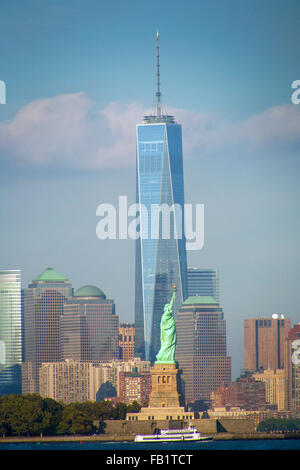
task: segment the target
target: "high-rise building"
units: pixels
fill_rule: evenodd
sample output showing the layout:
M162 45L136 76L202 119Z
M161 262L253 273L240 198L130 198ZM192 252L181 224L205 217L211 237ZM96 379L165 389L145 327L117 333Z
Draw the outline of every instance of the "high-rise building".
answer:
M223 311L216 299L210 296L197 296L187 298L183 303L178 313L176 322L177 338L177 343L176 358L182 373L183 387L186 404L198 401L206 401L210 400L210 392L216 389L222 383L231 382L231 358L227 356L226 345L226 326Z
M150 373L150 361L143 361L139 358L134 358L133 360L125 361L119 360L111 361L108 363L104 363L100 364L101 378L101 382L103 385L103 390L100 390L99 397L103 399L109 396L108 394L105 394L105 389L109 389L113 388L115 392L113 396L119 396L122 394L121 390L120 377L121 373L132 373L133 370L136 370L138 374L142 375Z
M258 372L252 375L255 380L264 382L266 387L266 403L272 405L276 405L278 411L282 411L287 409L286 404L286 392L285 369L280 369L274 370L268 369L260 373Z
M22 351L22 327L21 304L21 274L20 270L0 270L0 395L16 393L21 393L21 373Z
M97 376L97 382L99 385L96 396L97 401L101 401L107 398L116 397L120 396L121 393L120 388L120 374L124 372L131 373L133 369L137 370L138 374L142 375L144 374L148 374L150 370L150 362L143 361L139 358L135 358L129 361L117 360L112 360L106 363L102 362L97 363L93 362Z
M80 305L78 303L74 309L74 304L70 298L70 306L65 304L64 305L64 314L62 315L60 320L61 324L60 330L61 340L61 360L72 359L75 361L88 361L90 356L88 336L87 316L81 313Z
M148 401L150 396L151 390L151 376L150 371L139 373L136 367L130 372L120 372L119 379L119 397L120 401L129 404L136 400L140 405L145 405Z
M259 370L260 368L267 369L280 369L284 367L284 347L288 332L290 329L290 319L286 318L282 315L280 319L276 313L270 318L264 318L244 319L244 367L246 371L254 372Z
M143 123L137 125L136 195L140 218L140 236L136 241L135 296L135 355L147 360L154 360L160 346L160 322L164 306L172 295L172 285L177 284L177 295L174 311L175 316L182 302L186 297L186 258L184 229L184 191L182 145L182 136L181 125L175 122L174 117L163 113L161 106L159 51L158 34L157 35L157 71L156 114L145 116Z
M133 359L134 358L135 332L135 328L133 324L120 324L119 331L119 340L120 358L124 361L128 361Z
M262 381L256 381L254 377L250 376L251 377L242 377L232 383L220 385L211 395L212 401L212 408L214 408L221 403L225 406L229 404L233 407L238 407L247 410L257 410L266 404L266 384Z
M27 289L24 289L24 312L25 334L25 362L22 366L22 393L39 393L39 368L43 362L58 362L61 358L61 350L60 319L63 313L65 301L72 296L71 284L67 278L56 271L52 268L48 268L34 279Z
M257 381L252 377L244 377L246 378L241 378L232 383L230 387L230 396L231 402L233 406L237 406L243 409L250 410L257 410L266 404L266 387L264 382Z
M291 328L286 339L285 344L285 368L286 384L287 404L287 408L289 411L300 412L300 323Z
M95 286L88 285L82 287L75 291L73 296L69 298L64 302L63 311L61 318L61 341L62 359L72 359L82 361L107 361L119 358L119 319L115 312L115 305L113 300L107 299L102 290Z
M231 383L227 384L225 383L220 385L217 389L210 392L211 405L211 409L214 410L217 408L223 408L229 405L230 404L231 406L230 397L230 389Z
M96 392L100 386L97 382L97 369L92 363L69 360L69 359L65 361L44 363L40 367L39 372L40 392L41 396L51 398L57 401L68 404L69 403L91 401L96 401Z
M187 288L188 296L211 296L215 298L219 303L219 278L218 271L214 269L204 268L197 268L193 267L187 269Z
M39 370L40 386L40 394L44 397L48 397L66 403L90 401L100 401L114 397L122 397L122 401L130 402L136 400L142 403L148 399L151 388L150 373L150 364L138 359L127 362L117 360L113 360L107 363L97 362L88 362L69 359L63 361L42 363Z

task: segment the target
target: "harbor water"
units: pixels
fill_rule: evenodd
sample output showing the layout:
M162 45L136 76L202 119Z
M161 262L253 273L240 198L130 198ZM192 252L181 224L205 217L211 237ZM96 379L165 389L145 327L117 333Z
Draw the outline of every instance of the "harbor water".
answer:
M85 451L83 450L103 451L107 452L114 451L138 451L142 450L161 451L176 451L180 452L206 450L212 451L223 450L292 450L300 451L300 439L269 439L237 440L214 440L199 442L161 442L157 443L113 442L87 442L83 441L71 442L44 442L0 443L0 452L4 450L9 451L28 450L33 451L66 450Z

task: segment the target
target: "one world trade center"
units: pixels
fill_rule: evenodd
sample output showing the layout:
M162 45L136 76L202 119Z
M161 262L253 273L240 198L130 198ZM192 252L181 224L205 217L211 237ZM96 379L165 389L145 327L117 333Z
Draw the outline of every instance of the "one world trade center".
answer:
M174 117L163 112L161 105L159 49L159 36L157 32L156 57L156 77L157 81L156 98L156 109L154 113L144 117L143 122L136 126L137 147L136 156L136 198L140 218L139 237L136 241L135 290L135 355L145 360L154 361L160 347L160 322L164 306L171 299L173 286L176 285L177 291L176 300L174 306L174 314L176 319L176 314L187 295L186 253L184 231L184 190L182 144L182 134L181 125L176 122Z

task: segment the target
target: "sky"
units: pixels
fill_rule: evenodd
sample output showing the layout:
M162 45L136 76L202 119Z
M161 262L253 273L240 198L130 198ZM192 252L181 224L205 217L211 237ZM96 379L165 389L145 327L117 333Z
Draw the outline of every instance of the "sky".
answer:
M102 203L118 204L119 195L127 195L129 204L135 202L135 131L144 114L153 111L155 104L156 30L160 35L160 62L162 101L167 112L173 114L182 126L184 162L185 203L205 204L205 241L202 250L188 252L188 266L217 268L220 276L220 300L227 326L228 354L232 356L233 378L238 377L243 366L243 322L245 318L266 317L279 313L291 318L292 324L300 322L300 310L297 293L299 286L299 234L300 106L291 102L293 80L300 80L300 5L298 0L196 0L108 1L96 0L2 0L0 7L0 79L6 83L6 104L0 104L0 269L22 269L22 286L26 287L35 276L50 266L68 277L75 289L87 284L98 285L116 304L116 311L121 321L134 322L134 240L99 240L96 235L96 208Z

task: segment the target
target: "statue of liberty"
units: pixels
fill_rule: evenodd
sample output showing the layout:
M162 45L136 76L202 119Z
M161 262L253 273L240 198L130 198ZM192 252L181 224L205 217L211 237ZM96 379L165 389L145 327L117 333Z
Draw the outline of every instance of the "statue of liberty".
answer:
M173 310L173 305L175 300L176 294L176 287L174 284L172 297L170 303L165 305L164 312L162 316L160 325L161 337L161 346L159 352L156 357L156 363L169 363L176 364L175 357L176 343L177 343L175 322L174 318L172 314Z

